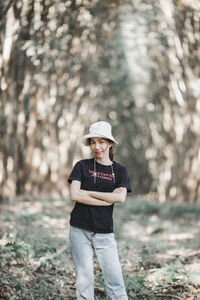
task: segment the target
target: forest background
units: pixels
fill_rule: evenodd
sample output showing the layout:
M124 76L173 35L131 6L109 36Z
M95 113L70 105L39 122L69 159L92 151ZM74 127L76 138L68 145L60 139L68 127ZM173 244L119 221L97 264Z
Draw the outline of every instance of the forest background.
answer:
M131 238L120 233L119 227L125 222L127 231L132 230L132 238L136 238L133 232L135 226L140 229L137 234L151 235L165 231L169 224L169 237L172 237L174 223L164 223L158 228L156 224L164 218L180 217L177 227L180 234L182 225L190 227L183 238L186 242L193 241L189 253L183 255L195 258L195 264L199 266L199 242L200 164L200 6L199 0L110 0L106 1L94 0L0 0L0 182L0 200L4 215L0 218L0 222L4 227L2 234L2 256L5 260L3 267L14 264L27 264L30 253L35 259L52 250L58 241L47 240L46 243L52 245L41 250L41 241L38 236L38 231L42 234L37 224L34 232L27 232L40 215L43 224L48 223L49 230L56 226L45 216L48 206L53 206L56 212L60 207L69 212L72 204L65 202L68 197L68 188L66 180L75 162L91 155L88 148L81 144L81 138L88 130L89 125L93 122L101 120L109 121L113 127L113 134L120 144L115 146L116 160L128 167L133 192L131 197L135 200L135 204L129 202L125 208L126 216L118 212L118 238ZM69 218L58 212L60 231ZM144 282L141 275L139 281L127 280L126 284L134 282L134 289L139 283L139 291ZM25 286L20 281L15 284L20 289L29 293ZM181 268L165 271L173 275L184 266L181 261ZM13 290L6 283L6 293L13 294ZM138 247L144 250L142 257L148 253L143 249L145 238ZM122 245L121 251L129 255L129 249ZM138 212L141 222L131 219ZM32 241L26 241L26 233L32 234ZM166 260L159 263L165 269ZM7 249L13 254L6 258ZM141 272L141 264L139 259L137 267ZM13 281L5 277L3 283ZM43 232L43 237L47 236L51 239L47 232ZM29 204L32 208L27 216ZM155 244L160 239L156 235ZM146 216L154 218L148 219L144 222ZM145 263L147 269L151 264ZM137 293L137 288L134 292L134 298ZM141 201L137 202L139 194Z
M121 142L116 148L116 160L128 166L134 194L158 193L161 202L171 198L189 202L200 201L200 119L199 10L199 2L194 0L166 1L144 1L140 0L130 1L42 1L38 0L1 1L1 41L0 72L1 76L0 137L0 197L24 194L29 195L46 194L66 196L65 180L76 160L91 156L87 149L81 143L81 137L88 129L90 123L99 120L108 120L113 126L113 134Z

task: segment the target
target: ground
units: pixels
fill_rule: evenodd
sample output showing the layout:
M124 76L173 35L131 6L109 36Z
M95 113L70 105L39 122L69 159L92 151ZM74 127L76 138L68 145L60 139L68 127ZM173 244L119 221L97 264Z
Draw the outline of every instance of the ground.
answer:
M200 299L200 206L190 204L186 205L169 202L162 204L152 197L136 196L128 196L125 204L119 204L115 206L114 219L114 230L118 245L120 259L122 266L126 288L130 299ZM68 243L69 217L73 204L69 199L35 198L20 197L4 200L0 206L1 211L0 220L0 299L75 299L75 276ZM95 292L96 300L106 299L102 275L96 257L95 259Z

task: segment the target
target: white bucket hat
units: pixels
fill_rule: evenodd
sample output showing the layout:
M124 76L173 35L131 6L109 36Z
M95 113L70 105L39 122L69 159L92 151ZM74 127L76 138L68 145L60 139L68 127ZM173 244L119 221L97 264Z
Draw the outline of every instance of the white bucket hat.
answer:
M84 145L89 146L89 144L88 139L94 137L100 137L105 138L110 140L114 143L118 144L118 143L114 138L112 135L112 130L111 126L108 122L102 121L97 122L92 124L91 125L89 129L89 134L83 136L82 141Z

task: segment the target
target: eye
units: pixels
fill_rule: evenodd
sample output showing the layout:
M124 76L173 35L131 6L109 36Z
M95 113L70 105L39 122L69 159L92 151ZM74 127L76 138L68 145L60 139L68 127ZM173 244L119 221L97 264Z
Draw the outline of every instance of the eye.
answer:
M104 141L103 139L99 141L100 144L104 144L105 143L105 139Z

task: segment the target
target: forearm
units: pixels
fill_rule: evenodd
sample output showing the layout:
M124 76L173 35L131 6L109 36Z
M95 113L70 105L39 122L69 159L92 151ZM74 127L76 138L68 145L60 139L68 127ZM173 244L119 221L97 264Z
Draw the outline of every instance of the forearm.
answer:
M89 194L89 196L93 198L98 199L101 201L105 201L111 204L116 203L123 203L125 201L125 197L123 197L120 193L110 192L111 193L107 192L100 192L90 191Z
M70 197L72 201L78 202L86 205L97 206L108 206L112 204L113 203L106 202L108 201L103 201L95 197L92 197L84 192L85 191L81 190L79 191L78 191Z

